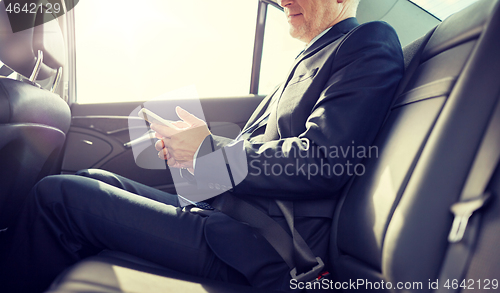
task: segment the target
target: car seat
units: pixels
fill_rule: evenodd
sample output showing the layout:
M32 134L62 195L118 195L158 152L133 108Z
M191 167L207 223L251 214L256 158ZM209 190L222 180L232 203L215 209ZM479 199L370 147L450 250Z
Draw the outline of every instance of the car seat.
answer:
M15 80L0 76L0 230L7 228L20 208L27 194L37 181L46 175L58 173L59 154L63 147L71 119L71 115L67 103L56 94L39 86L35 81L51 78L55 79L53 89L57 84L65 61L64 42L62 32L57 20L14 33L12 31L5 5L0 5L0 60L13 71L19 74L21 80ZM31 21L34 25L36 17L43 17L38 14L26 14L26 21Z

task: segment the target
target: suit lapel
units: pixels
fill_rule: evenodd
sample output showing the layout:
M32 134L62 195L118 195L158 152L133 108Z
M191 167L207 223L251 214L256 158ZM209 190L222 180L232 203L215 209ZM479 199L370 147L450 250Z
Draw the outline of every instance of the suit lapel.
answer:
M356 18L349 18L340 22L331 28L325 35L320 38L309 47L305 51L299 59L299 62L304 59L309 57L314 54L321 49L346 34L354 28L359 25L359 24Z
M346 34L354 28L359 25L359 24L356 18L349 18L340 22L332 27L329 31L310 46L296 59L288 75L284 88L288 85L288 83L293 76L297 67L303 60L308 58L313 55L318 51L325 47ZM281 91L279 99L280 98L283 91Z
M257 121L262 119L263 115L266 111L272 99L276 94L277 94L278 90L282 87L278 86L273 90L272 94L266 96L258 106L249 119L242 130L243 131L244 131L254 124L258 122Z
M269 122L272 124L265 127L277 128L276 121L277 117L277 109L283 93L290 80L293 78L296 68L303 60L308 58L323 48L346 34L359 24L355 18L350 18L340 22L331 28L326 34L321 37L297 57L288 74L287 79L282 85L276 88L272 94L267 96L265 100L263 100L244 127L243 131L253 125L262 123L262 125L254 129L254 131ZM261 122L268 116L269 110L271 117L264 123ZM272 103L270 102L276 98L276 102Z
M359 25L359 24L356 18L348 18L335 25L324 35L317 40L302 53L295 61L289 73L286 81L277 93L279 94L277 102L272 105L270 116L267 121L266 130L264 137L265 142L266 141L275 139L281 136L277 123L278 117L278 107L285 89L288 85L289 81L293 78L297 66L304 60L312 56L317 52L346 34L354 28Z

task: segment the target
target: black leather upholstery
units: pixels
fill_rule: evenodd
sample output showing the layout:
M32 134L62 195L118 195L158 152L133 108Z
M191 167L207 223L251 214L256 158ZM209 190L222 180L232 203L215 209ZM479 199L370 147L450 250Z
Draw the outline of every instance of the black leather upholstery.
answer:
M91 293L106 292L160 292L165 293L170 292L174 293L207 292L227 293L231 292L246 293L276 293L278 292L251 288L251 287L219 282L191 276L163 268L155 264L124 253L105 251L99 255L86 259L73 268L62 274L54 283L52 287L48 292L70 292L74 293L79 292Z
M38 180L47 175L56 173L57 161L65 140L65 133L68 131L71 119L69 107L59 96L50 92L19 81L0 77L0 205L0 228L8 227L30 189Z
M376 282L422 282L423 286L418 292L430 292L428 281L437 279L447 244L447 236L453 219L448 207L457 200L492 110L500 92L500 55L496 53L500 47L500 13L497 0L482 0L465 10L449 18L406 51L413 55L396 96L394 105L375 143L379 150L378 157L365 161L366 173L354 180L350 189L339 202L332 227L330 263L335 281L348 282L360 279ZM77 276L88 282L101 282L90 276L90 270L77 265L65 275ZM64 281L55 285L54 292L63 292ZM131 262L124 266L135 268ZM167 283L164 288L171 288ZM199 281L203 284L210 281ZM206 292L201 289L195 292Z
M5 78L0 78L0 124L31 123L40 124L56 128L65 133L69 130L70 118L67 114L69 109L68 105L57 95L48 91L39 89L33 86L18 81Z
M39 88L31 84L0 77L0 230L8 227L30 189L38 180L47 175L58 173L59 153L65 143L65 135L70 127L71 117L69 107L59 96L48 91ZM61 28L57 20L52 21L14 33L4 4L0 8L0 60L12 70L26 77L30 77L37 61L39 49L43 52L43 61L40 65L39 79L46 79L56 74L57 69L65 63L65 47ZM44 16L39 13L23 14L25 24L35 24L36 20Z
M379 157L368 161L365 175L356 179L336 214L336 221L333 227L331 249L335 275L338 280L367 279L373 282L389 281L395 284L399 282L422 282L427 286L429 279L436 280L443 259L452 218L449 207L456 201L474 154L489 113L497 99L498 85L490 76L498 76L500 68L491 55L497 49L489 43L498 38L491 32L500 30L495 20L489 21L489 15L497 8L497 1L483 0L444 21L433 33L420 52L416 54L403 81L402 89L386 123L376 141L380 151ZM474 68L479 71L472 74Z

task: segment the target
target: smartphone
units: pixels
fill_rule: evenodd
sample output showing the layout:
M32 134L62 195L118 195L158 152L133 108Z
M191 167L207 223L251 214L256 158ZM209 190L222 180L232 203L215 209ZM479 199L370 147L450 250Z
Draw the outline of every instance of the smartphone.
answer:
M174 121L168 120L162 118L158 115L147 109L143 108L138 112L138 116L143 119L149 122L150 123L159 124L177 129L177 127L173 125Z

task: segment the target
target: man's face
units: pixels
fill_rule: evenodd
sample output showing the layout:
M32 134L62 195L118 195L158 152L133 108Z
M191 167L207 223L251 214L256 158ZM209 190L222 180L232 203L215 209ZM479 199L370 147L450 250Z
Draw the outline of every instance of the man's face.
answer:
M291 36L307 43L308 43L317 35L334 24L340 13L340 7L336 0L280 0L280 4L284 9L290 28L290 32Z

